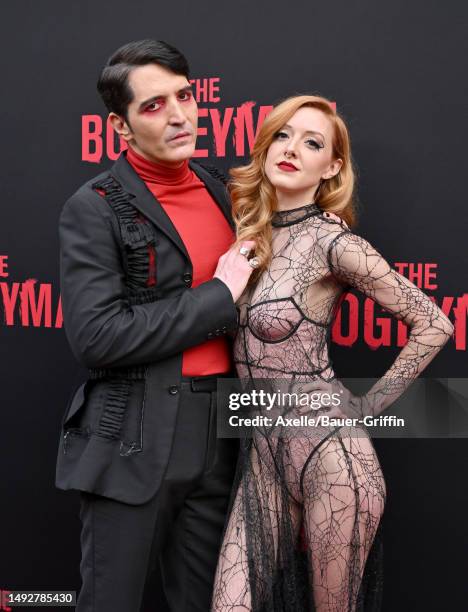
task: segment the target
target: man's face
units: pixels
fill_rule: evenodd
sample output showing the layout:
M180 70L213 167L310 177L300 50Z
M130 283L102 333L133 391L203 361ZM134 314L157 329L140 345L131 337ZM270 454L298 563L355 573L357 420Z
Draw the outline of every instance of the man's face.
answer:
M175 74L169 70L156 64L150 64L132 69L128 78L128 83L133 92L133 99L127 110L128 122L114 113L109 114L114 128L132 147L136 152L149 160L172 166L178 166L193 155L195 148L198 117L197 105L192 93L190 84L185 76Z

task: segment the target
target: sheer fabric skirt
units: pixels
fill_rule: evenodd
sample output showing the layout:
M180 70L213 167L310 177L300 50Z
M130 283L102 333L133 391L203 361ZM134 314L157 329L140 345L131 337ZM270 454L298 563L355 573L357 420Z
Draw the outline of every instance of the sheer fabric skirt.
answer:
M252 438L242 440L236 480L216 574L211 612L302 612L307 611L330 612L372 612L380 610L382 595L382 543L380 521L384 508L386 494L384 478L372 443L365 429L358 427L316 427L302 435L272 435L270 431L257 429Z

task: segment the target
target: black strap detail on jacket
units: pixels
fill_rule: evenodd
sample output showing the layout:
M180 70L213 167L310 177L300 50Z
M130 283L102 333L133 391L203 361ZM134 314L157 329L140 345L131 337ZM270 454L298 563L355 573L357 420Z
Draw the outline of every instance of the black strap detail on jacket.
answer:
M229 178L223 171L216 167L208 164L201 163L197 160L192 160L200 166L210 174L214 178L221 181L225 185L227 185Z
M147 365L137 365L129 367L103 368L95 368L89 370L91 379L113 378L118 379L122 379L141 380L145 379L147 371Z
M119 223L121 240L124 246L126 274L125 279L127 291L127 299L130 306L149 303L155 301L159 295L159 291L156 287L156 281L154 263L156 259L155 246L157 242L154 229L150 221L145 218L131 202L132 196L125 192L122 187L114 177L110 176L93 184L93 189L104 192L102 196L108 203L114 212ZM91 379L113 378L119 381L144 379L146 375L146 364L121 368L94 368L89 370ZM113 419L109 413L109 422L115 422L115 406L109 409L114 412ZM117 385L116 392L122 389Z
M151 276L149 250L155 246L156 240L154 229L152 225L138 210L131 202L131 196L125 192L117 180L111 176L101 181L93 184L93 189L104 191L104 197L111 207L116 215L119 223L122 241L125 247L127 272L126 282L130 300L132 304L146 303L157 298L157 289L147 283L156 282Z
M123 380L113 379L107 391L106 405L99 422L97 434L103 437L111 439L119 439L121 434L121 430L131 386L133 384L131 380L121 379Z

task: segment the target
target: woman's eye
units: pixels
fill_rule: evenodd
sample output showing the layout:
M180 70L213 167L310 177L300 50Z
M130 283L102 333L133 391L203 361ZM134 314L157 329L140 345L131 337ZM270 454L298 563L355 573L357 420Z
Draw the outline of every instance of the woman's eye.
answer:
M288 135L287 133L283 131L280 131L275 134L275 137L279 139L283 139L288 137Z
M314 149L317 150L323 148L323 144L319 143L313 139L309 139L305 142Z

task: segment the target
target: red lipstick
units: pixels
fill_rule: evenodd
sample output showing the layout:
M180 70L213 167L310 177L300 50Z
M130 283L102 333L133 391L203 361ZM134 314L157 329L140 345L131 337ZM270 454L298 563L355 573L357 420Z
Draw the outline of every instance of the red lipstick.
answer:
M284 161L281 162L276 165L282 170L288 172L294 172L298 170L292 163Z

